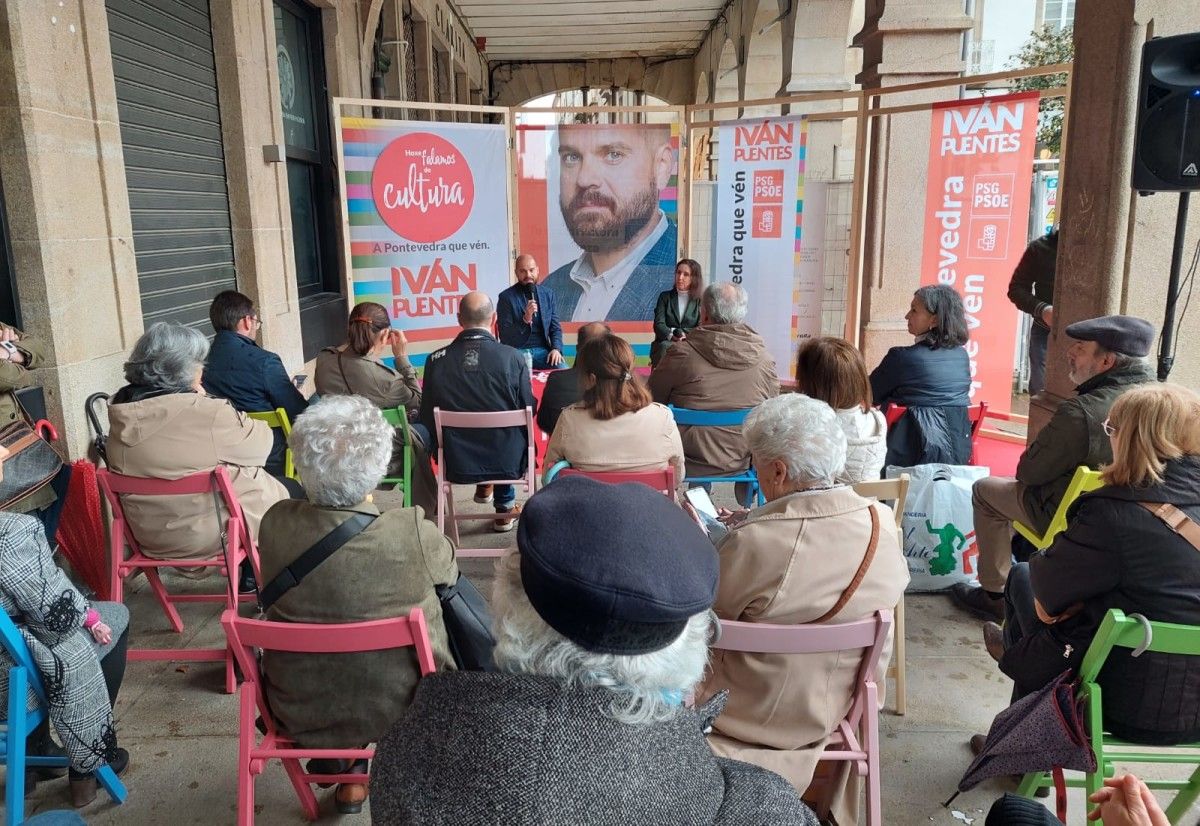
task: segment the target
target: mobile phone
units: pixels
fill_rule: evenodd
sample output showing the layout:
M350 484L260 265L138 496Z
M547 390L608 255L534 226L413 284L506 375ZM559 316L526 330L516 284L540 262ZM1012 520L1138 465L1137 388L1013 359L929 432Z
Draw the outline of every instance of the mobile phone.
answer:
M305 374L295 374L292 378L292 382L297 389L302 389L307 380L308 376Z
M701 487L694 487L686 490L686 496L688 500L697 511L715 520L718 516L718 512L707 491Z

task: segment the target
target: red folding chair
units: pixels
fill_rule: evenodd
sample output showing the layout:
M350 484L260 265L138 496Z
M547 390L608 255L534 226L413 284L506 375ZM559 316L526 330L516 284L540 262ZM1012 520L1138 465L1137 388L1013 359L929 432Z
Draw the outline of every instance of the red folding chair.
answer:
M892 611L881 610L871 617L851 623L783 625L721 620L721 637L713 646L719 649L749 653L806 654L863 650L851 708L837 727L819 760L833 762L851 762L859 776L867 779L867 826L879 826L882 822L878 685L875 681L877 668L892 625Z
M454 507L453 485L457 484L484 485L515 485L531 495L536 488L536 463L535 430L532 408L528 407L514 411L472 412L453 412L434 407L434 418L438 448L437 455L437 482L438 488L437 527L445 534L447 518L450 523L449 535L455 543L459 544L458 522L469 520L496 520L497 514L456 514ZM462 429L491 429L524 426L527 434L527 461L524 475L517 479L500 479L466 483L457 483L446 480L447 468L444 452L445 441L443 432L445 428ZM457 558L499 557L505 553L505 548L459 548L456 552Z
M573 468L565 460L557 463L544 474L543 485L548 484L559 476L582 476L610 484L633 483L644 484L674 500L675 496L674 470L669 466L663 469L644 471L586 471Z
M374 755L374 749L308 749L297 747L272 717L266 698L256 649L317 654L377 651L412 646L415 650L421 676L435 672L435 662L424 616L421 608L413 608L407 617L342 624L288 623L242 618L232 609L225 610L221 619L228 641L244 677L239 696L238 807L237 823L241 826L253 826L255 819L255 779L272 759L280 759L309 821L318 819L318 804L311 783L369 783L369 776L361 773L327 775L306 773L300 764L300 759L370 760ZM255 718L260 716L265 732L260 735Z
M987 402L982 402L968 407L967 413L970 424L970 436L972 447L971 457L968 463L973 466L976 462L977 440L987 414L988 406ZM888 403L883 410L886 423L889 429L908 411L906 406Z
M182 634L184 625L174 603L199 602L221 602L228 608L235 608L241 602L257 602L256 594L238 594L238 569L244 559L249 558L257 580L260 574L257 548L246 524L243 512L227 473L222 466L210 471L203 471L174 481L127 476L105 469L97 470L97 481L112 510L110 573L110 599L122 602L125 579L138 573L144 574L174 631ZM221 529L225 536L225 550L223 554L204 559L156 559L144 554L124 513L121 497L125 495L154 496L201 495L217 497L224 507L226 517ZM164 586L159 575L159 568L193 568L200 566L218 566L225 577L225 591L220 594L170 594ZM228 647L218 648L183 648L151 649L129 648L129 660L221 661L225 662L225 693L233 693L237 687L232 654Z

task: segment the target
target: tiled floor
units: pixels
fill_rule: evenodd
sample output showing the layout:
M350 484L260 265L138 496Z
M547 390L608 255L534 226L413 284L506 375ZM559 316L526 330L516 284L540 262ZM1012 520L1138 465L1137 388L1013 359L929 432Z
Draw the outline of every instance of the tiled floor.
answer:
M986 730L993 714L1005 705L1010 688L981 647L978 623L957 612L943 595L909 595L908 603L909 712L898 718L889 708L882 717L884 822L890 826L981 823L988 805L1012 784L1002 780L990 781L959 797L949 810L940 804L951 795L970 758L966 743L971 733ZM216 664L130 663L117 708L120 741L133 755L125 780L131 794L125 806L113 807L102 795L82 813L91 824L233 824L237 797L235 772L237 699L222 693L222 670ZM305 822L280 765L271 764L256 784L259 824L299 824ZM129 595L137 646L177 646L152 598L143 587ZM214 607L204 604L183 606L187 640L211 646L222 638ZM27 814L67 805L66 780L43 783L28 801ZM483 522L464 528L463 545L487 546L515 544L515 533L493 534ZM489 594L491 561L463 560L462 570ZM1084 807L1080 793L1071 794L1071 823L1082 823ZM470 502L470 488L462 488L462 508L480 508ZM325 812L331 812L330 792L319 792ZM367 815L343 818L345 823L368 823ZM1181 776L1182 772L1159 769L1167 776ZM1191 826L1197 814L1194 810L1184 822ZM718 490L718 503L730 493ZM322 822L338 820L328 813Z

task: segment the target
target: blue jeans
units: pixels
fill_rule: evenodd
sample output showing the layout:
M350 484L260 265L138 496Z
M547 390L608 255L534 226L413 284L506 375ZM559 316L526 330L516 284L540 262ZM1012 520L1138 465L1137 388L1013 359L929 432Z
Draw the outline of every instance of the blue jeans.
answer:
M1045 386L1045 369L1049 334L1049 330L1035 322L1031 327L1028 339L1028 354L1030 370L1029 377L1029 391L1031 395L1042 392Z
M506 511L515 505L516 497L515 489L513 485L495 485L493 491L493 503L497 513Z
M532 365L534 370L544 370L553 369L548 360L549 349L541 347L525 347L520 349L531 354L532 358Z

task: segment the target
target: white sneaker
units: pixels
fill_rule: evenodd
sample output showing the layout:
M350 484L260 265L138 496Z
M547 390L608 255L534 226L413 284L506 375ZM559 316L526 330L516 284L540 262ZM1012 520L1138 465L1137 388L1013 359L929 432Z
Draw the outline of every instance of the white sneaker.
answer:
M478 504L487 504L493 502L493 485L477 485L474 493L473 501Z
M494 520L493 529L496 532L509 532L514 530L517 526L520 507L514 506L502 513L508 514L508 518L501 518Z

